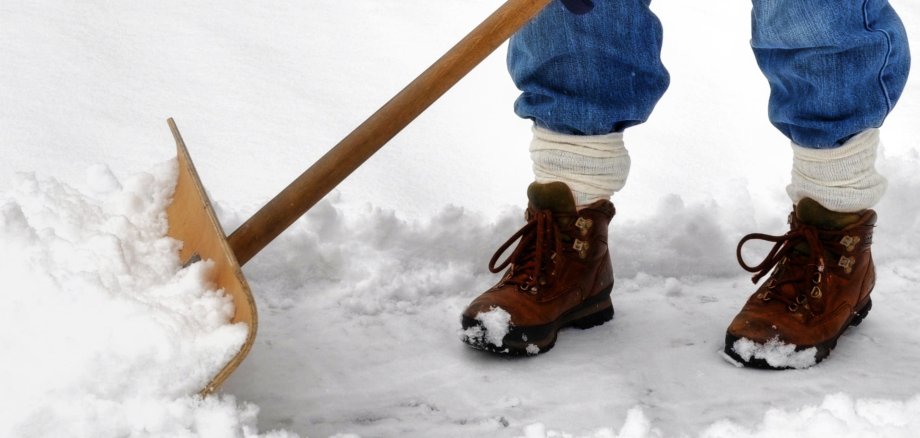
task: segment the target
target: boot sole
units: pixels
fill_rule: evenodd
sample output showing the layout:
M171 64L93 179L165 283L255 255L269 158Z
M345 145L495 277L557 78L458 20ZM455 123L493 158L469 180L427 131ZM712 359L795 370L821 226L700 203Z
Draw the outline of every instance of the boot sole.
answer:
M488 342L484 342L480 339L465 337L464 342L474 348L493 353L512 356L530 356L546 352L554 347L557 337L558 331L567 327L575 327L581 329L587 329L601 325L614 318L614 310L610 296L612 285L606 289L563 314L555 320L546 324L531 326L511 326L507 334L503 337L501 347ZM485 333L486 329L478 319L462 316L462 329L466 330L477 327Z
M848 322L843 327L838 334L829 340L816 345L806 346L797 346L795 350L797 352L813 348L817 349L815 356L815 365L819 363L829 356L830 352L836 347L839 337L850 327L858 326L867 316L872 307L871 297L859 310L853 314ZM794 369L791 367L776 367L772 366L764 359L755 358L745 361L733 350L733 344L742 338L726 332L724 353L733 360L745 367L761 369L776 370Z

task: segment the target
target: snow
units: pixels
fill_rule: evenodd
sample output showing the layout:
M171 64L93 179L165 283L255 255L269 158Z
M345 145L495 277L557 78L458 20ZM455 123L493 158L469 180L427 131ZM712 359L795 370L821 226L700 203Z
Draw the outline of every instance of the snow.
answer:
M497 347L502 347L504 338L510 329L511 323L511 315L505 310L494 305L489 311L477 313L475 319L482 324L464 330L462 334L463 341L479 344L487 342ZM532 347L537 348L530 344L527 348L528 353L532 354ZM539 352L538 347L536 352Z
M809 405L797 410L771 409L764 414L762 423L752 428L745 428L727 421L719 422L706 429L700 436L708 438L727 437L747 438L775 436L794 437L832 436L839 437L906 437L914 435L920 424L920 398L914 397L903 402L877 399L864 399L856 400L844 394L827 395L819 405Z
M226 231L231 231L499 4L488 0L374 0L253 3L244 1L74 2L3 0L0 7L0 243L5 284L0 307L0 436L186 437L561 436L609 437L912 436L917 429L920 359L918 286L920 185L920 92L914 79L882 131L883 157L877 165L890 180L872 247L879 272L872 313L860 326L848 330L828 359L809 369L768 373L730 366L720 356L726 325L754 289L733 258L736 241L747 232L782 233L790 204L783 189L789 178L789 143L766 122L766 86L749 50L749 3L653 1L666 28L664 58L673 84L649 122L625 134L634 165L626 189L614 198L618 211L611 228L616 276L613 321L589 330L562 330L554 350L532 358L502 359L471 349L456 339L463 307L497 280L485 267L494 249L521 225L524 190L531 177L527 149L530 127L510 112L516 92L505 74L502 53L493 56L244 268L261 312L260 334L250 355L217 396L194 397L202 370L176 355L187 342L208 349L224 342L159 334L150 327L164 322L182 334L195 323L215 333L227 331L225 302L201 283L206 263L183 270L165 256L175 243L162 238L165 165L175 154L164 118L175 116ZM178 289L202 303L188 319L163 316L189 306L166 304ZM891 0L911 29L920 26L920 4ZM111 310L136 316L113 323Z
M803 369L816 365L816 360L817 348L813 347L799 350L797 352L798 345L784 343L777 338L770 339L765 343L759 343L746 338L741 338L734 342L732 348L744 361L748 362L753 358L765 360L771 367L778 368L786 368Z
M58 397L52 398L43 409L24 419L18 426L4 432L4 436L17 437L120 437L171 438L175 437L254 438L294 438L298 436L282 429L259 434L256 419L259 410L255 405L237 402L234 397L225 395L205 398L186 396L176 398L164 397L135 397L122 400L99 399L89 396L68 400Z
M20 175L12 190L0 193L0 238L4 242L0 262L0 277L6 281L0 311L0 345L4 345L0 406L0 436L34 435L62 436L75 428L88 436L119 435L142 424L149 430L178 430L176 424L193 423L202 430L221 430L229 417L220 413L233 398L200 400L192 398L240 348L248 330L244 324L228 324L234 310L230 299L208 285L209 263L197 263L181 269L177 255L178 242L165 236L167 207L177 178L174 160L120 184L104 166L88 169L86 186L95 194L85 194L61 181L29 174ZM254 413L232 411L251 424ZM96 420L109 417L124 419L124 423Z
M651 423L640 408L633 408L628 411L624 424L617 434L609 428L598 429L589 435L585 435L585 437L598 438L635 438L660 437L660 431L652 427ZM524 428L524 435L520 438L573 438L573 434L551 430L547 430L545 425L541 423L535 423Z
M749 428L727 420L717 422L694 436L701 438L763 438L770 437L799 438L823 436L863 438L886 438L914 436L920 424L920 396L903 402L875 399L856 400L840 393L826 396L819 405L809 405L797 410L769 409L764 415L761 423ZM627 414L627 418L618 433L608 428L599 429L584 435L578 435L546 429L545 425L538 423L527 426L521 438L573 438L577 436L588 438L659 438L663 436L661 431L653 426L641 409L633 408Z

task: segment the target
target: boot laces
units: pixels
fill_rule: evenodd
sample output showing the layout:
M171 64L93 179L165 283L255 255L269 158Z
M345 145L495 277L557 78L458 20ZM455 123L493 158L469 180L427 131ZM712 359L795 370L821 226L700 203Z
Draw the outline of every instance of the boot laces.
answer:
M772 271L766 290L757 295L763 301L776 300L785 304L789 312L797 312L801 307L815 314L823 312L821 301L826 284L827 255L833 256L831 249L838 249L840 237L844 235L845 231L827 230L801 223L793 215L790 219L791 230L783 235L778 236L756 233L746 235L738 244L736 254L739 263L743 269L754 274L751 279L755 284ZM761 263L751 267L743 260L741 253L744 244L755 239L774 243L773 247ZM786 284L794 284L793 288L782 288Z
M530 209L528 213L528 222L500 246L489 262L489 270L493 273L498 273L510 266L510 270L501 283L518 285L520 290L535 294L539 292L540 287L548 283L546 272L548 266L555 264L556 255L563 251L562 233L555 219L551 210L536 210ZM508 257L501 263L496 266L499 258L516 241L520 241Z

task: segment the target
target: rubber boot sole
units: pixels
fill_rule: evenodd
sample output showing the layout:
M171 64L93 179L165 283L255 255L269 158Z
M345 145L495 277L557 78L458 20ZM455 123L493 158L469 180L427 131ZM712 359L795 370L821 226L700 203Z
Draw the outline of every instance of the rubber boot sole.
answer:
M816 345L806 346L796 346L795 352L798 352L812 348L816 348L815 359L815 364L819 363L829 356L830 352L836 347L839 338L850 326L858 326L867 316L872 307L871 297L861 308L861 309L853 314L847 324L845 324L838 334L829 340ZM741 358L733 349L734 343L742 338L726 332L724 353L733 360L745 367L762 369L779 370L791 369L794 367L784 366L775 367L771 365L764 359L756 358L752 357L747 361Z
M485 334L487 329L478 319L462 316L462 328L467 334L470 329L478 331L482 336L464 336L464 342L474 348L498 354L515 356L534 355L549 351L555 344L559 330L568 327L575 327L581 329L587 329L601 325L614 318L614 310L610 296L612 285L605 290L565 313L555 320L546 324L531 326L516 326L512 324L503 338L500 346L484 341L487 337Z

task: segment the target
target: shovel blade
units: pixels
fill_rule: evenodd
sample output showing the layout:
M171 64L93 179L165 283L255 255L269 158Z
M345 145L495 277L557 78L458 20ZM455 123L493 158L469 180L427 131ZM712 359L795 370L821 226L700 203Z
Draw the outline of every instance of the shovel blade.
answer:
M181 241L180 260L184 265L199 260L211 260L214 264L211 274L213 284L232 299L235 309L231 323L243 322L248 325L248 335L240 350L223 367L199 393L205 395L217 390L220 386L240 364L248 354L254 342L258 323L255 303L251 291L232 250L227 243L226 236L215 214L182 138L172 118L167 120L176 142L179 176L171 205L167 208L168 226L168 236Z

